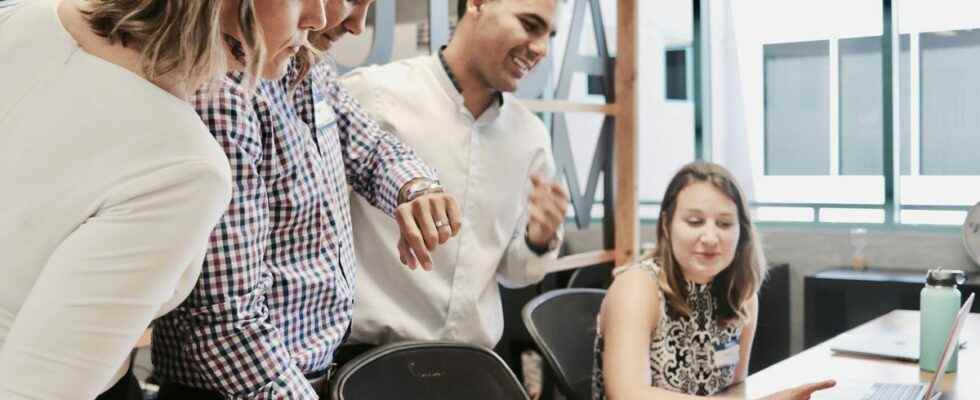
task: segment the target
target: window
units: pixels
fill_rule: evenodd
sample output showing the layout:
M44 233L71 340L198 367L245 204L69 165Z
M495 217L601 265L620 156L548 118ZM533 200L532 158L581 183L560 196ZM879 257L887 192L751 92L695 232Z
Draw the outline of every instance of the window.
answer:
M722 74L723 82L712 81L712 94L722 98L713 102L712 123L725 115L742 115L745 121L721 118L722 127L714 129L715 140L732 141L739 137L723 137L741 122L748 142L759 218L779 221L883 223L885 201L899 204L901 223L957 225L962 222L966 208L980 199L980 77L980 13L964 11L977 7L962 0L938 0L934 2L897 2L898 36L898 63L894 83L882 81L882 2L853 2L834 0L817 3L796 1L760 0L727 10L727 20L712 26L732 39L713 39L712 46L730 45L732 55L712 48L713 64L737 65L737 72ZM895 198L884 197L884 170L883 127L883 85L894 85L897 103L894 112L899 176ZM728 103L742 106L742 110L725 108ZM760 20L760 14L774 17Z
M980 67L980 31L973 29L913 33L910 48L912 59L919 61L910 65L910 85L913 89L910 102L909 169L902 178L902 217L904 221L915 221L919 223L946 224L962 222L966 214L965 207L980 200L980 165L976 156L980 147L980 116L976 109L980 104L980 79L971 68ZM947 209L930 209L939 206Z
M764 45L765 106L765 175L827 175L830 170L830 155L828 143L830 117L829 104L830 90L829 42L824 41ZM804 153L799 149L808 149Z
M920 137L920 155L919 172L923 175L980 175L980 94L980 29L922 33L919 37L920 69L919 73Z
M869 134L854 136L853 122L868 123L841 111L840 93L849 73L862 73L861 60L849 56L863 50L858 42L855 50L847 39L881 35L882 3L833 0L821 2L759 0L729 7L712 20L711 63L713 71L711 81L712 104L711 109L713 160L728 166L751 192L757 206L762 207L761 220L812 222L843 219L842 213L824 212L824 208L853 208L856 221L867 222L876 217L862 210L875 205L884 206L884 178L879 174L867 174L866 169L873 161L859 163L862 150L856 148ZM790 207L784 214L775 208Z
M674 49L665 49L665 75L666 99L671 100L680 100L685 101L689 99L688 87L690 86L688 80L689 75L688 70L688 48Z

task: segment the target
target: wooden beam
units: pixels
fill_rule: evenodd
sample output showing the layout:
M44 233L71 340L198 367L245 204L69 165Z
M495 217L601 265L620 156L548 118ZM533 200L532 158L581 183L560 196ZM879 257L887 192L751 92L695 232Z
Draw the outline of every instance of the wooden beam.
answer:
M586 103L558 100L549 100L521 99L520 102L532 112L557 112L570 113L574 112L591 113L596 113L610 115L616 112L615 105L609 104L604 104Z
M583 253L562 257L556 260L545 267L548 273L580 268L614 261L616 253L612 250L600 250L596 251Z
M618 0L618 9L617 56L615 78L616 115L613 157L614 162L615 210L615 266L621 266L635 262L638 248L637 189L637 136L636 132L637 112L636 94L637 62L636 55L638 0Z

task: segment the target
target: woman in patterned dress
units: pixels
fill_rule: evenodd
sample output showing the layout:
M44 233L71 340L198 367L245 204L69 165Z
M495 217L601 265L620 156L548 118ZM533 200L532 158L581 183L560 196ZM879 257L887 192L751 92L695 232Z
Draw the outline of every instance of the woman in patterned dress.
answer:
M730 173L718 164L695 162L683 167L670 182L664 197L657 229L657 248L650 258L615 272L616 278L610 288L600 311L593 379L593 400L636 398L653 399L688 399L714 395L745 379L757 320L757 293L765 274L765 262L757 232L752 224L745 199ZM832 380L800 386L773 394L766 399L808 399L812 392L835 385Z

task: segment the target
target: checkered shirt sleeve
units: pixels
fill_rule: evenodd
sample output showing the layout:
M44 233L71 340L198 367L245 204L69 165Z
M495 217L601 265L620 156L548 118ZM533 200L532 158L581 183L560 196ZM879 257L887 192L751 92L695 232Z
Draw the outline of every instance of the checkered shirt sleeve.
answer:
M282 332L270 319L267 297L273 284L272 273L263 261L270 237L269 195L265 175L271 174L258 165L263 155L259 113L270 112L244 93L238 84L225 84L214 97L198 96L195 107L228 157L233 175L234 192L229 208L213 232L198 285L178 311L183 314L181 318L165 318L159 321L161 334L154 338L154 362L168 378L218 392L228 398L257 400L272 399L317 399L317 395L291 357L285 345ZM181 352L180 357L171 357L165 352Z
M400 189L409 181L416 178L438 179L437 173L416 156L414 152L393 135L382 129L340 83L335 69L331 67L321 67L313 69L314 81L323 87L337 114L341 140L348 181L353 190L365 197L372 205L389 215L393 216L398 205L397 199Z

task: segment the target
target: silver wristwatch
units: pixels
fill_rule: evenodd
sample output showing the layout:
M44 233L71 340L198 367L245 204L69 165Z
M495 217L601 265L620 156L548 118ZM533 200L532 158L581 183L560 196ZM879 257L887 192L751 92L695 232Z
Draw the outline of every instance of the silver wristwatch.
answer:
M406 184L399 193L399 204L410 202L425 194L432 193L439 193L444 192L443 187L436 181L426 178L416 178Z

